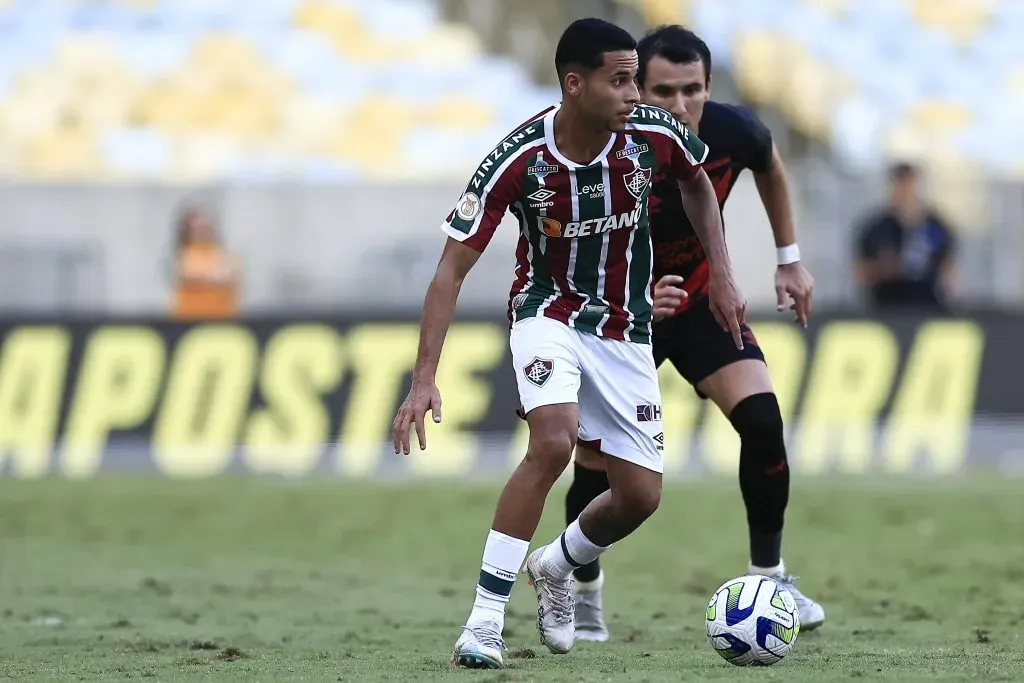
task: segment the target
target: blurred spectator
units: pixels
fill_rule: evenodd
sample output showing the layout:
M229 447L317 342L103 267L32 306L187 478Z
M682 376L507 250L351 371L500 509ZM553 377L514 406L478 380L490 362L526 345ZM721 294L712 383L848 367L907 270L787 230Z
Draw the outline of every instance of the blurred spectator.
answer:
M892 167L890 174L890 196L888 204L867 217L857 230L857 259L855 271L859 284L866 288L873 307L945 308L954 273L956 238L950 227L921 196L919 170L911 164L902 162Z
M241 266L237 256L227 251L218 238L212 218L198 206L186 206L180 213L176 228L175 261L175 293L171 316L179 320L230 318L237 314L238 291L241 274Z

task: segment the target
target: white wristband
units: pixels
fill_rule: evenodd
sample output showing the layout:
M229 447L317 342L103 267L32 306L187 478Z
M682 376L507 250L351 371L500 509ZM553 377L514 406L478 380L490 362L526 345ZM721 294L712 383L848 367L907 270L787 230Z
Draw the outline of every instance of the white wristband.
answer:
M777 261L778 265L787 265L800 261L800 252L797 242L786 246L777 248Z

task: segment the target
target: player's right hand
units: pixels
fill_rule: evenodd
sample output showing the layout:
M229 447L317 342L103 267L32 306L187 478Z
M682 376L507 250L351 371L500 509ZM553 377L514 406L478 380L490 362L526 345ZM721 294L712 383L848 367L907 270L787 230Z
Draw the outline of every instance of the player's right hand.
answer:
M401 405L393 423L393 443L396 454L401 453L408 455L411 449L411 436L410 429L414 423L421 450L426 449L426 438L424 416L430 410L435 423L441 423L441 397L434 381L427 383L414 381L408 395Z
M709 304L711 312L722 329L732 335L736 348L741 350L744 348L741 325L745 323L745 315L746 303L734 281L731 272L725 271L718 273L713 273L710 280L709 293Z
M665 275L655 284L653 295L653 312L654 320L658 321L672 316L677 312L679 307L689 294L681 288L685 278L677 275Z

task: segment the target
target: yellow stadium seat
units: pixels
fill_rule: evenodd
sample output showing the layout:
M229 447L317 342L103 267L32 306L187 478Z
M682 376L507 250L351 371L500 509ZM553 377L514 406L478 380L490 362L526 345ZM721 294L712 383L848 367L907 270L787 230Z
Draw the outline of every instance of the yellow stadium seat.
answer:
M745 95L757 104L775 104L779 102L781 87L790 67L788 59L796 49L796 45L782 34L768 31L747 31L737 35L734 47L734 75L739 86Z
M374 42L360 21L355 11L348 7L322 0L313 0L304 3L299 7L295 19L296 25L324 36L342 53L351 56L369 58L373 53L375 47Z
M961 45L969 45L987 24L991 16L993 8L992 0L910 0L914 17L922 26L939 29L945 32Z
M398 164L401 139L419 120L417 109L411 103L384 99L363 102L353 109L340 133L325 146L325 152L330 155L354 161L367 173L388 172L390 168Z
M910 112L908 120L909 124L930 134L939 133L954 133L963 129L971 123L973 118L973 112L966 106L961 104L938 101L927 101L918 105Z
M980 234L990 230L993 216L989 199L990 183L987 174L981 169L961 159L949 159L945 161L934 161L927 164L927 185L929 198L960 234Z
M27 141L23 149L21 169L24 174L35 179L48 180L96 180L102 176L95 140L92 134L73 116L67 116L53 129L45 132Z
M248 74L267 67L255 46L243 38L230 35L209 35L200 39L195 46L186 67L221 75L236 74Z
M223 90L197 101L195 128L202 130L218 131L224 135L247 141L256 141L267 138L278 126L279 112L279 103L250 90Z
M304 154L319 153L325 144L341 135L347 127L348 110L333 103L315 100L302 96L296 96L286 103L281 114L281 122L278 142L286 152Z
M241 142L228 136L196 134L178 138L175 148L171 174L174 181L185 183L207 182L222 176L235 168L245 151Z
M115 75L126 71L125 65L108 37L92 34L80 34L65 39L58 44L53 65L58 69L74 74L87 74L91 73Z
M130 113L130 118L134 125L152 127L166 133L182 133L194 128L201 109L203 97L195 92L180 87L170 82L164 82L156 85L142 94L136 102Z
M790 50L793 57L789 62L791 66L781 77L784 82L780 89L778 106L798 131L807 136L824 141L829 138L832 112L839 101L853 92L854 85L846 74L814 58L802 48Z
M664 24L688 24L691 18L689 0L625 0L624 4L634 7L641 15L648 26L656 26Z
M856 0L801 0L805 3L818 8L827 14L834 16L839 16L843 14L847 11L849 2L856 2Z
M487 102L476 100L446 98L438 101L426 112L424 122L430 125L466 130L486 128L495 122L496 116L493 107Z
M442 68L446 65L460 65L477 59L484 51L478 35L470 28L455 24L439 24L431 31L417 40L394 46L393 58L414 59L421 64L429 64Z

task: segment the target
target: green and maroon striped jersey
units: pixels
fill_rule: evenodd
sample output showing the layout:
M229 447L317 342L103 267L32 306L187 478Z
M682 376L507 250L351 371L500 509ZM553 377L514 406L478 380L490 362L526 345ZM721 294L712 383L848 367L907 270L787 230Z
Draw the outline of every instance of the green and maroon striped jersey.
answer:
M695 177L709 150L701 140L662 108L637 105L623 132L611 134L607 147L588 165L579 165L564 157L556 147L553 123L559 104L538 114L507 137L481 162L442 228L450 237L482 252L508 209L518 218L520 228L515 275L509 298L509 322L542 315L600 337L650 344L652 316L652 252L648 208L653 170L663 167L682 181Z

